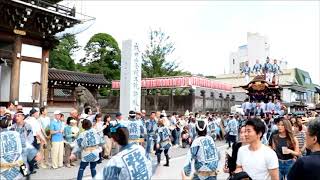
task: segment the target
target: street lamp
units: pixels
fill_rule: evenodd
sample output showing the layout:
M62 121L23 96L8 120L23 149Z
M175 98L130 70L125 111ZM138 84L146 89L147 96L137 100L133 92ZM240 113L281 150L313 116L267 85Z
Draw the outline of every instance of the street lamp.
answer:
M32 106L34 109L34 105L35 101L39 99L40 92L40 88L41 84L40 82L33 82L32 85L32 102L33 100Z

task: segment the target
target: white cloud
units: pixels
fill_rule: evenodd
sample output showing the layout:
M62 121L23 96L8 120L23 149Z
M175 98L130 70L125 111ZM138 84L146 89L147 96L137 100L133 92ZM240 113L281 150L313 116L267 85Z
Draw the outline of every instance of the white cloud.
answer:
M169 35L176 44L176 49L174 57L180 61L183 68L194 73L200 73L208 75L216 75L224 72L224 68L228 71L228 61L230 52L236 50L238 46L246 43L246 36L247 32L258 32L269 37L271 57L284 58L289 61L289 67L298 67L311 73L312 78L315 83L320 83L319 44L319 23L320 19L319 2L274 2L276 1L266 2L260 1L252 2L190 1L183 2L179 1L148 1L118 1L84 1L76 5L83 5L77 9L84 13L97 18L96 23L90 28L77 36L81 45L84 46L92 35L99 32L104 32L113 36L121 46L122 39L134 38L140 41L146 41L148 36L148 32L150 28L161 28ZM84 55L79 53L78 58Z

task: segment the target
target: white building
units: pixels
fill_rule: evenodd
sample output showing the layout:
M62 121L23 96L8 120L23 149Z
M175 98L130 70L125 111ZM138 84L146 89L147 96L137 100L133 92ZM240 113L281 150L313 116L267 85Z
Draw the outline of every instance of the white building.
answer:
M248 32L247 35L247 44L238 47L238 48L237 52L232 52L230 53L229 64L229 73L239 73L241 68L245 65L245 61L249 61L249 67L253 67L256 62L257 58L259 60L261 64L264 64L267 57L268 57L272 60L269 62L273 63L274 58L270 57L269 52L270 54L270 45L269 45L267 37L259 35L258 33L252 33ZM287 62L280 59L277 59L281 69L286 69L287 67Z

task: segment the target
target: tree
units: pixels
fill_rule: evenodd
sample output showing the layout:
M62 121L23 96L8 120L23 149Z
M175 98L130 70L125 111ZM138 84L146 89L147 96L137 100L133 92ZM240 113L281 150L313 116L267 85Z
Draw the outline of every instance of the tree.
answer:
M175 61L169 61L168 59L169 57L174 51L175 50L173 41L172 43L169 35L168 37L163 31L159 30L150 30L149 34L150 38L149 40L150 40L146 47L144 51L142 53L137 46L137 50L140 54L142 59L142 76L145 77L156 77L169 76L186 75L190 74L189 72L185 72L181 70L178 69L179 65L179 64L175 63Z
M76 68L74 60L73 61L72 57L76 51L77 52L80 48L76 39L75 40L75 35L67 34L63 36L63 37L59 42L59 43L51 52L50 50L49 57L50 61L49 62L49 67L52 68L68 70L74 71Z
M116 79L120 79L120 68L121 52L118 46L117 42L111 35L104 33L99 33L92 36L86 45L84 49L86 52L86 57L80 60L80 63L85 64L87 72L91 73L95 73L104 74L105 78L110 81ZM81 67L80 64L76 66Z

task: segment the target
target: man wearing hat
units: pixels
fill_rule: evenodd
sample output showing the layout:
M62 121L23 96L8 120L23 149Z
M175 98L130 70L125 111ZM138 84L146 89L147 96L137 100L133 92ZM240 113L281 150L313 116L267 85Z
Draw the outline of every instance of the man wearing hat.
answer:
M51 150L52 166L53 169L56 169L60 167L63 167L63 160L64 146L63 131L64 133L63 124L60 119L61 117L61 112L58 110L57 109L54 113L54 118L50 123L50 129L52 146Z
M192 179L216 179L219 159L218 152L214 141L211 136L207 136L207 132L208 124L207 119L197 119L196 123L196 127L197 137L193 142L187 154L187 158L186 163L183 169L182 175L182 179L185 179L185 176L190 176L192 171L192 163L194 159L194 166L195 170Z
M247 85L250 81L250 76L251 68L249 66L249 62L247 61L246 60L245 65L241 70L241 73L239 74L244 74L244 78Z
M273 73L272 74L273 66L270 62L269 56L268 58L267 56L266 63L264 65L263 69L264 69L266 81L269 83L272 83Z
M28 173L31 174L37 173L34 170L34 166L36 162L35 157L36 155L40 156L40 153L38 153L38 150L33 147L34 138L31 125L25 122L25 116L23 112L21 111L19 111L15 114L16 118L16 123L9 129L12 131L16 131L20 134L22 145L22 150L23 148L22 154L24 162L28 167L29 171Z
M129 111L129 120L127 124L128 129L129 133L129 142L132 142L136 144L139 144L143 142L144 128L142 123L136 119L136 114L133 110Z
M26 123L30 124L32 128L34 139L33 143L32 145L38 150L40 150L40 145L41 143L46 144L46 141L44 137L41 132L41 126L39 121L38 120L39 116L39 112L35 109L33 107L30 111L29 115L30 115L26 120L25 119Z

